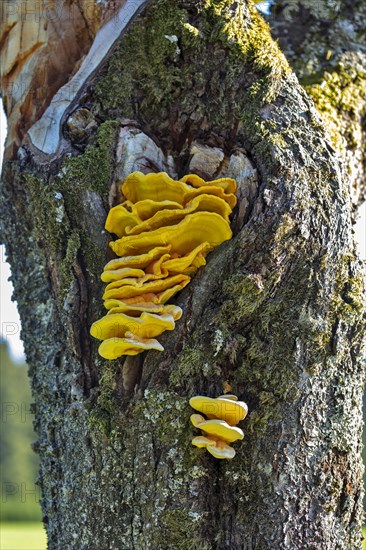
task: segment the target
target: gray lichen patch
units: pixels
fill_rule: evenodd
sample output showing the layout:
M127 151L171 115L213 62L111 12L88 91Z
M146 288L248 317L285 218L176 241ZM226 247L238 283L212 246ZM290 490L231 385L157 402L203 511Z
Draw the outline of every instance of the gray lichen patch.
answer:
M120 462L116 468L117 477L115 481L121 490L120 505L126 507L125 523L124 523L126 542L133 539L137 545L143 547L145 539L143 534L147 532L154 548L167 548L172 544L177 548L185 549L205 547L201 521L205 516L196 505L198 495L194 493L197 482L208 477L208 472L206 468L195 463L192 459L193 447L190 443L191 433L187 400L173 392L152 389L146 391L135 404L131 406L125 418L121 418L109 436L106 449L110 446L118 453ZM111 482L106 475L106 483ZM128 525L128 515L132 521ZM147 431L143 426L150 426Z

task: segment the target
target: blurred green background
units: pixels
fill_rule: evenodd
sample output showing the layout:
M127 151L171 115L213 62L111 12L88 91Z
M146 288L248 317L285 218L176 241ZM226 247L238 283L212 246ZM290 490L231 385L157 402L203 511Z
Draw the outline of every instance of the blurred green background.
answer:
M0 391L1 413L0 448L0 473L1 495L0 518L1 522L0 545L1 550L44 550L46 546L46 536L41 522L40 497L40 487L35 483L38 475L38 458L30 446L37 439L33 429L33 415L29 412L32 401L26 363L17 363L10 358L7 346L4 341L0 341Z
M0 342L1 410L0 463L1 500L0 521L40 521L41 517L39 501L40 497L39 487L35 484L38 466L38 457L32 450L31 445L36 439L33 429L33 416L30 412L30 406L32 401L26 363L14 363L8 353L6 343Z
M1 526L0 550L46 550L46 536L41 522L40 497L39 487L36 483L38 472L38 458L31 447L36 438L33 428L33 416L30 411L32 400L27 372L27 367L25 363L17 363L10 358L7 346L4 341L0 341L1 410L0 457L1 506L0 512ZM364 429L363 438L363 458L366 465L366 438ZM366 393L364 399L364 419L366 419ZM366 497L364 503L366 511Z

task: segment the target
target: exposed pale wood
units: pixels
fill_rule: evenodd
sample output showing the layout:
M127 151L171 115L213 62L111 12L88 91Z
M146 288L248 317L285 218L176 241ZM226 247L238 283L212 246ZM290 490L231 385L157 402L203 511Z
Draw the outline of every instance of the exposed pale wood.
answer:
M8 156L12 156L20 145L27 131L29 131L29 145L47 155L55 155L61 141L61 123L66 112L88 80L105 58L115 42L133 17L147 0L118 0L114 2L101 3L96 0L82 0L70 2L63 0L59 2L30 0L30 2L2 2L2 25L0 29L1 59L1 90L8 119L9 128L6 145Z
M67 84L60 88L53 97L49 106L40 119L33 124L28 132L31 146L48 155L55 156L61 144L61 124L70 107L89 79L105 59L118 38L137 12L146 4L146 0L126 0L121 7L107 23L103 25L96 35L93 43L79 69Z
M0 54L1 58L1 91L8 120L9 130L7 140L8 154L12 155L20 144L26 131L42 114L59 88L67 81L76 68L81 58L87 53L102 19L102 11L96 1L84 0L73 2L46 0L31 0L26 2L9 1L1 3Z

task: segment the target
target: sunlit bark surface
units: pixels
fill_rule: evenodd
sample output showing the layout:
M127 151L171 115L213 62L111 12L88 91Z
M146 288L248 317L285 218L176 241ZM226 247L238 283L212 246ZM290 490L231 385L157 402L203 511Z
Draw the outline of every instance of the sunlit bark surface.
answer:
M366 199L366 151L365 146L366 122L366 48L365 29L366 5L362 0L356 1L345 0L333 3L309 0L301 1L294 0L284 4L278 3L273 4L269 18L273 36L278 39L280 45L303 85L314 101L328 127L334 145L343 158L350 183L353 202L357 206Z

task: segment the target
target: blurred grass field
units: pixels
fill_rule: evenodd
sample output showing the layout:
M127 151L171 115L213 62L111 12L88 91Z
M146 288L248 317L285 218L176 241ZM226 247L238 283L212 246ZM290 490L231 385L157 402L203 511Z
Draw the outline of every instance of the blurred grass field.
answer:
M1 550L46 550L47 546L47 540L45 531L42 524L38 522L2 522L0 525L0 546Z

